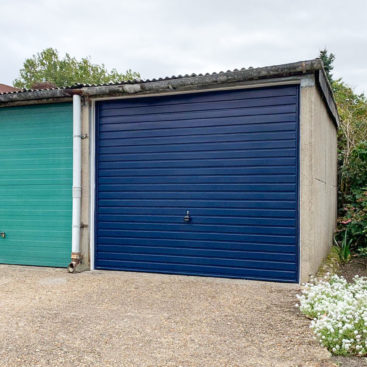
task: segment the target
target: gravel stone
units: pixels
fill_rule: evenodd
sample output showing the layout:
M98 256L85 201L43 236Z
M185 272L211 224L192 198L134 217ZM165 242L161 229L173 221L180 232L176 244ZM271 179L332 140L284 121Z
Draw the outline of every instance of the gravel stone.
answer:
M168 367L327 367L336 366L330 358L330 354L315 341L309 328L309 320L302 316L294 306L299 287L295 285L238 280L124 272L98 271L68 274L65 269L59 269L0 265L0 366L12 367L25 366L43 366Z

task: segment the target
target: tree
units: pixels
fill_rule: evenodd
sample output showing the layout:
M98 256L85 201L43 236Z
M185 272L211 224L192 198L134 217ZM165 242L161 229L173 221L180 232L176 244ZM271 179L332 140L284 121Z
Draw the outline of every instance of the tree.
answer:
M356 94L350 86L349 86L341 79L334 80L331 72L334 68L333 63L335 59L335 55L332 53L328 53L327 49L320 51L320 57L324 63L324 67L332 87L340 119L340 124L338 134L338 142L340 167L347 167L349 162L349 158L354 148L362 142L367 141L367 99L364 94Z
M331 72L334 68L333 63L335 60L335 55L332 53L329 54L326 48L320 51L320 57L323 62L325 71L327 75L329 82L332 83L333 81L333 76L331 73Z
M342 166L348 166L349 162L349 158L354 148L360 143L367 140L367 100L364 94L356 94L353 89L344 83L341 78L337 80L333 81L332 85L340 119L340 125L338 134L340 158L342 159Z
M115 69L108 71L104 64L100 65L93 64L88 57L78 60L67 53L63 58L60 58L58 51L52 48L48 48L26 59L20 72L20 77L14 80L14 86L20 88L29 88L38 83L51 83L58 87L64 87L76 84L103 84L113 82L122 82L140 78L140 74L129 70L124 74L119 72Z

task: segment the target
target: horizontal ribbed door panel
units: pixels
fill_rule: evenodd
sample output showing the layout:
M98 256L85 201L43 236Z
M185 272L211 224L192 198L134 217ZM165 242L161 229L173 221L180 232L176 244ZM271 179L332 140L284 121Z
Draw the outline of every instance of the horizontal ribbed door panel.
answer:
M134 271L155 272L296 282L298 278L298 86L283 86L278 87L108 101L97 102L96 167L96 205L95 262L96 268ZM184 222L184 216L189 210L190 222Z
M45 266L67 266L70 258L71 248L72 185L72 103L67 103L39 105L5 108L0 108L0 230L6 234L5 238L0 238L0 263Z

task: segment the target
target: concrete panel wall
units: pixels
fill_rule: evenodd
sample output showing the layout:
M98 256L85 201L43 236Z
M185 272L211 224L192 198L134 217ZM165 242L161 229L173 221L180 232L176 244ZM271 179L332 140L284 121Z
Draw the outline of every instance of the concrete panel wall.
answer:
M336 223L337 207L337 133L336 128L327 111L324 102L315 86L310 85L301 88L300 115L300 242L301 254L300 263L301 269L300 282L308 281L310 275L316 273L322 261L326 257L331 246Z

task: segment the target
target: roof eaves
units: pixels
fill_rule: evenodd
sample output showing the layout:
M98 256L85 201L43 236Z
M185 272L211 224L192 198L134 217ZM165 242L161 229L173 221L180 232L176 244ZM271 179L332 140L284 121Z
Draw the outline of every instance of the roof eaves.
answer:
M45 100L58 100L71 98L73 94L80 94L92 97L122 95L126 94L135 95L133 94L142 95L160 92L185 91L195 91L226 86L242 85L243 83L252 81L300 76L307 74L314 74L316 78L316 83L323 96L328 109L337 126L339 121L336 107L331 88L327 80L321 59L316 59L286 64L255 68L246 68L203 74L190 74L167 77L142 80L138 79L116 83L96 84L76 84L68 87L33 90L23 90L0 94L0 105L18 103Z

